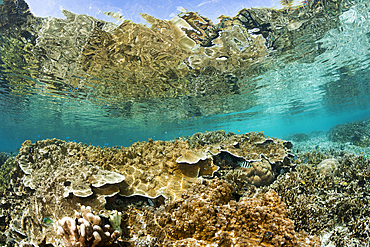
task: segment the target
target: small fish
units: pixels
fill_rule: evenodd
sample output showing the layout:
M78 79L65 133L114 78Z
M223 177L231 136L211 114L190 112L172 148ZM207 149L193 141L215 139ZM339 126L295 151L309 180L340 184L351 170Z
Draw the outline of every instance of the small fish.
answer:
M54 222L51 218L47 217L45 217L42 222L42 223L46 225L50 225Z
M155 206L154 202L150 199L148 199L148 201L150 205L150 206L154 207Z
M240 130L236 130L239 132L240 132Z
M269 239L271 239L273 237L273 233L269 231L267 231L265 236Z

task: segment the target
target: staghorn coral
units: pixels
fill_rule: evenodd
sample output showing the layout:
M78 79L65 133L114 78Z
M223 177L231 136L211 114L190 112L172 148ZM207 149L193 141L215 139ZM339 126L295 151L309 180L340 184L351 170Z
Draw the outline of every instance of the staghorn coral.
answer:
M81 206L81 213L75 212L75 220L69 217L65 217L58 221L58 225L57 231L58 235L63 238L64 247L90 247L109 246L111 247L120 245L114 243L115 241L121 234L119 231L115 231L110 225L102 225L102 219L97 215L93 215L91 207Z
M320 246L320 240L316 237L294 231L294 222L287 218L285 204L281 202L276 192L272 191L265 194L262 199L243 198L238 202L231 200L233 187L225 181L215 178L212 182L205 181L199 182L192 188L186 191L179 200L169 203L161 210L153 211L149 209L140 212L132 208L130 213L126 212L130 226L131 241L135 244L149 237L156 240L151 244L161 246L207 246L211 245L222 246Z

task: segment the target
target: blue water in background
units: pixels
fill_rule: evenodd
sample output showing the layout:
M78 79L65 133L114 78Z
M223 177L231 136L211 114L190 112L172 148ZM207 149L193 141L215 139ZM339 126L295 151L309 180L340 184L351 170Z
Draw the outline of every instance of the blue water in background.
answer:
M55 138L102 146L128 146L137 141L145 141L151 138L158 140L170 140L180 136L188 136L198 132L222 130L238 133L253 131L263 131L267 135L281 138L292 133L307 133L311 131L326 131L336 125L370 118L370 102L369 33L370 27L369 6L358 4L341 15L341 27L329 31L324 38L317 41L327 50L311 63L285 63L285 58L279 58L274 67L255 78L258 84L257 89L249 94L245 93L238 97L255 96L257 104L251 108L226 114L198 116L189 113L188 117L177 117L172 109L158 109L157 118L149 114L137 119L131 119L115 113L115 108L108 109L84 99L50 97L46 95L32 94L27 96L12 94L7 86L1 88L0 111L0 151L15 151L26 140L34 141L49 138ZM222 103L215 101L214 105Z

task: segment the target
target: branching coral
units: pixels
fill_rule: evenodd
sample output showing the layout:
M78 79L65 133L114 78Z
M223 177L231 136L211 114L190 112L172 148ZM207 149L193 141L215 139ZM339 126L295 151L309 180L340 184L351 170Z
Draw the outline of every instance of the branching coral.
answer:
M63 238L64 247L88 247L111 246L118 246L113 242L122 234L118 231L116 231L109 225L102 225L102 219L97 215L93 215L91 207L81 206L81 213L76 212L76 218L64 217L58 222L59 224L57 231L59 235Z
M312 234L319 234L325 231L331 231L330 241L334 242L338 246L349 246L350 243L355 243L359 246L364 243L368 243L366 239L370 238L370 230L367 223L370 219L370 212L367 207L370 203L369 191L370 185L369 181L370 173L370 160L362 156L345 155L337 161L334 159L325 160L316 167L306 164L297 165L296 171L279 176L276 181L265 190L272 189L278 192L282 199L288 206L288 216L295 221L295 226L297 231L304 230Z

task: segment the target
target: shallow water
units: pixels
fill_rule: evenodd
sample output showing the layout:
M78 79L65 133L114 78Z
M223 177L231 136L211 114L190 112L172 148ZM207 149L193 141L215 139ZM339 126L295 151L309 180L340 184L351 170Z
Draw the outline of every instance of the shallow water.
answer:
M224 1L211 1L192 5L187 1L182 9L173 2L166 9L161 4L145 9L145 1L137 2L134 9L130 4L115 6L110 0L105 3L65 2L66 9L55 14L55 6L45 3L44 9L35 8L37 0L32 0L31 10L25 1L0 0L0 152L0 185L1 189L0 242L16 246L22 242L41 243L40 236L56 246L63 246L61 238L68 239L60 228L65 216L71 216L80 204L91 205L110 225L109 217L117 217L117 209L130 221L122 223L126 228L120 241L128 246L151 246L169 243L221 244L217 226L204 231L214 233L213 241L196 234L177 238L173 237L171 210L180 211L193 200L196 205L205 201L218 212L218 220L229 217L227 222L243 220L244 215L230 214L229 207L243 207L244 203L260 205L269 196L279 202L279 214L296 238L285 237L288 245L304 239L314 247L320 236L322 246L368 246L370 212L367 208L370 202L370 80L369 55L370 5L368 1L307 1L290 6L289 1L282 1L279 8L266 8L254 2L247 6ZM250 240L234 228L223 235L231 241L277 244L280 232L266 227L265 232L258 230ZM179 200L186 189L191 200L171 205L171 199ZM226 199L215 206L212 197L221 192L225 192ZM185 224L187 213L173 221ZM169 217L167 222L156 222L161 217ZM19 154L4 163L8 155ZM279 194L265 194L268 190L274 190ZM302 230L311 235L297 234ZM157 208L165 203L168 208ZM55 17L45 17L49 12Z
M242 38L238 25L232 24L219 31L220 37L213 40L213 44L206 46L193 43L192 51L185 50L177 57L167 57L174 60L166 66L166 58L160 58L169 48L163 48L140 62L131 61L123 67L117 61L117 52L111 51L98 41L86 40L91 35L104 35L93 30L93 18L87 16L75 17L71 14L68 19L42 19L32 16L32 21L21 35L11 28L2 32L1 47L1 129L0 150L16 150L24 139L34 140L55 137L62 139L107 146L126 145L149 138L170 140L175 137L191 135L196 132L217 130L221 129L234 132L263 131L267 134L281 137L289 133L327 130L334 125L369 118L369 98L370 92L368 76L369 46L369 7L367 1L351 2L342 1L339 5L327 5L325 11L317 2L309 9L310 4L305 4L300 8L273 12L282 15L269 21L263 20L263 14L254 17L259 23L249 27ZM95 66L89 59L93 56L100 56L103 67L95 71ZM113 32L119 28L116 24L105 23L102 32ZM120 41L116 40L108 45L124 52ZM180 69L160 75L162 69L166 70L170 64ZM87 49L101 49L101 55L87 55ZM197 60L203 57L209 62L196 69ZM141 41L130 41L132 46L143 46L144 37ZM160 49L154 41L144 49ZM136 65L134 75L126 70ZM187 69L183 57L192 63ZM155 64L155 59L162 59L162 64ZM320 14L309 14L316 8ZM227 48L226 43L235 46ZM158 81L150 79L158 76ZM149 71L143 72L148 65ZM219 23L227 22L227 18Z

